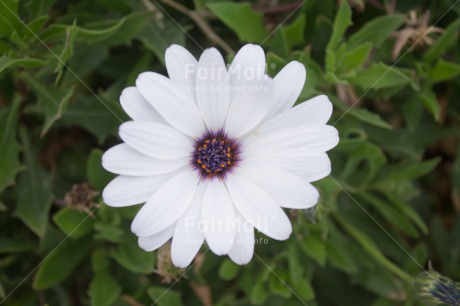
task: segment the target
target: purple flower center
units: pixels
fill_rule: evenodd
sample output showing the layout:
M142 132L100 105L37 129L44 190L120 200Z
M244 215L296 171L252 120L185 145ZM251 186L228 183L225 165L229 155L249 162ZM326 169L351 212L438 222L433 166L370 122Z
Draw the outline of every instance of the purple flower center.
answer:
M223 132L220 131L216 133L209 132L202 137L196 140L195 147L195 154L194 152L192 163L196 169L200 172L201 177L204 179L211 179L216 176L223 179L227 173L232 171L238 161L238 156L240 152L239 147L235 140L227 137Z

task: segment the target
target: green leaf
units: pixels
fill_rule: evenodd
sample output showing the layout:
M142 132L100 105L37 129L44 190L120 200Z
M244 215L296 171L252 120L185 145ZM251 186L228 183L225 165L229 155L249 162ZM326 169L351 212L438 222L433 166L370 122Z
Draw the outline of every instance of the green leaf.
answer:
M116 33L126 21L126 18L121 18L123 19L107 21L93 25L94 29L86 28L78 28L78 32L76 37L76 41L82 42L90 44L102 41L107 39Z
M391 202L384 201L369 193L363 193L365 192L359 194L359 197L366 201L369 204L385 218L389 222L396 228L402 231L409 236L416 239L419 235L416 229L410 221L403 215L402 215L398 209L394 207Z
M326 51L335 52L344 36L345 32L350 25L352 25L352 19L351 21L352 12L350 7L346 1L343 1L335 18L333 28L333 32L326 49Z
M162 26L160 27L157 22L153 17L141 33L140 38L143 43L145 47L152 51L160 61L164 64L165 62L165 52L168 47L172 44L185 45L185 38L184 33L177 25L172 22L168 20L162 20Z
M104 152L99 149L93 149L91 152L87 162L87 174L89 182L98 190L102 190L114 177L114 175L106 171L102 166L102 156Z
M92 259L92 263L94 275L90 283L89 290L89 295L91 299L91 305L96 306L108 306L112 305L118 298L122 292L122 288L110 274L109 265L109 261L107 257L106 251L102 249L98 249L93 252Z
M20 147L16 138L16 128L18 121L18 116L20 104L19 99L15 99L9 108L4 108L0 109L0 193L7 187L13 184L16 176L20 171L24 169L19 160Z
M10 36L13 32L20 33L23 28L21 21L18 16L18 0L2 0L0 3L0 13L1 11L0 20L0 36L6 36L6 37Z
M256 283L252 286L251 291L250 298L251 304L257 305L261 305L265 302L269 295L265 287L265 282L263 278L261 276L260 274L256 281Z
M449 80L459 75L460 73L460 65L440 59L441 60L438 60L436 64L429 72L429 76L432 82L439 82Z
M226 280L230 280L234 279L237 275L240 269L240 267L231 260L230 259L226 259L220 266L219 271L219 275L222 279Z
M311 285L307 280L303 279L299 279L298 281L292 283L292 286L297 295L303 300L306 301L311 301L315 298L315 294L314 290Z
M289 274L291 283L294 283L301 279L304 270L301 263L299 259L298 250L295 243L291 243L290 245L289 243L288 254Z
M355 262L348 252L345 252L343 248L346 245L339 245L333 241L326 241L326 249L328 256L328 263L333 267L349 274L353 274L357 272L358 268ZM344 240L340 240L341 243Z
M64 70L63 69L65 66L68 60L72 57L74 50L74 45L77 34L79 29L78 28L74 22L74 24L66 29L66 32L65 41L63 45L62 49L60 53L58 62L56 67L54 71L57 75L55 83L57 84L61 78Z
M372 89L379 90L379 89L397 86L401 86L406 84L409 82L409 78L403 73L397 69L386 65L382 63L377 64L373 64L369 69L357 72L355 76L352 76L345 79L351 83L357 85L365 89Z
M155 258L155 253L151 252L147 252L139 247L137 241L137 237L133 237L131 234L128 239L120 244L117 249L112 255L115 260L124 267L130 271L136 273L148 274L152 273L154 268Z
M356 69L361 67L366 61L372 48L372 44L370 43L365 43L360 46L352 50L347 52L343 61L340 66L340 70L346 72L352 71Z
M283 58L289 58L290 48L285 32L281 29L283 28L278 28L272 38L270 46L271 46L271 51Z
M380 180L376 183L379 184L386 182L392 182L404 180L413 180L421 177L431 172L438 165L442 158L438 157L430 160L422 161L417 161L413 160L396 163L390 166L385 167L379 174Z
M419 98L423 103L427 110L432 114L434 119L439 122L441 112L441 108L436 95L430 86L425 85L421 92L418 94Z
M29 13L33 14L33 16L38 17L38 16L47 15L49 11L56 1L57 0L31 0L29 6L30 4L30 8Z
M4 55L0 58L0 73L4 70L8 68L15 68L19 67L24 68L34 68L38 67L43 66L45 62L42 61L37 59L28 58L16 59L12 59Z
M41 290L49 288L55 284L65 280L85 258L92 248L91 241L91 237L75 239L68 239L59 244L52 250L39 267L34 277L33 283L32 287L36 290Z
M30 143L29 137L25 129L21 129L21 138L24 149L25 159L25 164L28 169L19 176L17 187L18 196L16 209L15 213L30 229L40 237L44 236L48 222L50 208L52 204L53 196L51 181L51 175L43 170L38 163L35 152Z
M356 48L361 46L366 43L371 43L376 48L380 48L381 44L382 45L392 32L396 31L404 22L405 16L401 14L396 14L392 15L387 15L376 18L370 21L364 25L360 27L360 30L353 34L348 41L348 47L350 51Z
M282 27L283 30L290 47L291 48L300 44L304 43L304 34L306 22L306 18L304 14L301 14L290 24Z
M37 95L37 99L40 106L44 113L45 117L45 121L41 132L41 136L44 136L49 130L54 123L61 118L74 92L74 87L63 89L58 88L54 86L44 85L38 81L28 74L23 74L23 77L26 81L34 90Z
M269 288L271 293L278 295L286 299L289 299L292 295L292 293L290 289L287 284L287 276L285 271L276 269L275 270L272 274L270 274L268 281Z
M363 108L353 108L349 110L349 112L350 116L354 117L362 121L381 128L388 129L392 129L391 125L390 125L381 118L378 114L372 113L369 111Z
M317 236L311 235L307 235L304 239L302 244L300 244L306 255L310 257L317 262L320 266L324 266L326 262L327 258L327 253L326 248L324 242L320 240Z
M75 100L70 103L60 122L65 125L74 125L82 127L94 135L100 144L102 144L108 136L115 136L121 122L114 109L118 107L106 100L102 100L103 102L93 96L83 95L80 94ZM105 107L102 103L105 103Z
M38 247L37 242L35 241L21 239L5 238L0 237L0 254L8 254L15 253L28 252L32 251Z
M413 284L414 278L408 274L396 265L383 255L373 241L365 234L360 231L340 217L335 215L336 220L340 223L343 228L352 236L363 249L367 253L378 263L385 267L403 280L409 284Z
M236 33L241 42L247 42L260 43L267 38L268 34L263 25L263 13L256 13L252 8L250 3L245 2L241 3L227 2L219 2L217 3L208 3L207 6L221 21Z
M148 288L147 292L149 296L155 303L154 302L155 305L164 306L180 306L184 305L181 299L181 294L169 288L155 286L153 287Z
M74 209L67 207L63 208L53 216L53 220L59 228L66 234L73 238L78 238L87 234L91 231L93 227L94 221L87 213Z
M424 62L433 62L440 58L448 49L455 45L458 39L458 33L460 25L460 20L456 20L447 27L442 35L431 47L424 55Z

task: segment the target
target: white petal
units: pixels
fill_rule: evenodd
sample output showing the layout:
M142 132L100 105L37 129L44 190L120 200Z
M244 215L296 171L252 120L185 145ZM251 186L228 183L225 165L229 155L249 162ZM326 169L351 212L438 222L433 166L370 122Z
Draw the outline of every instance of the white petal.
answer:
M142 237L138 237L138 243L141 248L148 252L149 252L153 251L157 249L167 242L172 236L174 232L175 225L174 224L155 234L148 236Z
M205 239L203 233L200 228L202 202L206 184L204 183L198 185L195 195L188 209L177 222L172 241L171 250L171 259L175 266L183 268L189 265L198 252Z
M318 202L319 194L315 187L301 178L293 174L283 170L270 167L260 166L243 166L238 169L238 174L239 174L255 183L269 193L277 202L281 207L296 209L306 209L312 207Z
M293 61L286 65L274 78L274 87L275 85L274 97L272 107L269 112L266 119L268 119L289 109L294 105L300 94L304 86L306 77L306 73L304 65L296 61Z
M148 236L159 232L176 222L188 208L193 198L198 180L197 176L194 170L187 170L175 176L164 184L158 190L139 211L133 221L131 227L132 232L139 236Z
M256 127L265 117L269 108L269 106L273 97L273 79L267 78L260 81L256 81L251 83L246 83L247 87L243 90L238 92L234 100L231 104L228 112L225 131L231 137L237 138L247 133Z
M284 128L271 133L262 137L256 136L248 137L245 141L244 149L247 154L254 154L258 152L264 151L266 152L275 149L307 149L321 151L328 151L337 145L339 141L338 131L334 127L326 125L308 125L291 128Z
M140 74L136 81L136 85L140 92L146 99L168 123L183 133L193 137L197 137L202 135L204 131L204 127L200 112L197 106L186 92L180 88L177 84L164 76L151 72L145 72Z
M205 122L208 128L213 131L217 131L221 129L225 120L229 104L229 86L226 66L221 54L215 48L211 48L204 51L200 58L197 71L196 82L196 93L197 101Z
M253 256L254 250L254 229L252 225L246 221L239 215L236 220L236 231L235 242L233 246L228 255L236 264L240 265L244 265L250 262Z
M252 44L247 44L238 51L229 68L230 84L232 88L230 100L232 104L237 92L242 90L248 81L261 80L263 79L265 72L265 55L263 50L260 46Z
M241 215L245 219L258 230L270 237L277 240L284 240L288 239L292 231L292 226L288 218L282 209L270 195L265 190L249 180L237 174L228 177L226 181L230 196L237 210Z
M175 129L169 126L153 122L139 121L124 122L120 127L119 132L121 139L131 147L144 154L155 158L166 159L176 159L190 156L193 150L193 144L187 137Z
M202 214L203 229L207 242L211 250L217 255L222 255L227 254L233 245L235 234L235 211L230 197L227 190L224 185L220 180L212 180L208 185L204 195L201 216Z
M173 44L168 48L166 50L165 57L165 61L168 74L169 78L173 81L187 93L194 102L195 100L195 89L194 91L197 61L191 53L187 50L181 46Z
M282 128L302 126L303 125L323 125L327 123L332 113L332 105L326 95L321 95L304 102L288 110L283 113L272 118L253 131L251 135L261 136L266 135L271 132Z
M265 166L270 164L271 167L283 169L301 177L308 182L312 182L320 179L330 174L331 170L331 163L326 153L318 151L304 150L296 150L290 149L288 150L278 150L251 155L243 156L241 161L245 165L252 165L250 164Z
M115 207L121 207L139 204L145 202L168 180L173 176L173 173L151 176L128 176L122 175L115 178L104 188L102 196L105 203L110 206Z
M150 121L162 123L167 123L160 115L147 101L140 93L136 87L128 87L123 90L120 98L120 102L124 110L133 120L144 121Z
M137 151L126 144L125 143L114 146L105 152L102 158L102 165L107 171L118 174L133 176L149 176L167 173L174 171L187 165L190 161L188 157L171 160L162 160L153 158L145 155Z

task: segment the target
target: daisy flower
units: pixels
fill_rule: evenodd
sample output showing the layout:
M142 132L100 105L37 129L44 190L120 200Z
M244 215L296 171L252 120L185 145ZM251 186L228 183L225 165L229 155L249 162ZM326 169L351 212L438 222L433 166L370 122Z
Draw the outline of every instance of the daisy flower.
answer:
M246 264L251 260L254 250L254 228L275 240L288 240L293 228L283 208L308 209L317 203L320 194L311 183L328 175L331 170L330 160L325 152L337 145L339 139L337 129L326 124L332 113L332 105L326 96L322 95L293 107L302 90L307 73L301 63L294 61L285 66L273 79L265 75L265 54L260 46L249 44L241 48L228 68L221 54L214 48L206 49L197 61L187 50L175 44L166 50L165 60L169 78L154 72L144 72L137 78L135 87L128 87L121 94L120 101L123 108L133 120L122 124L118 132L123 142L104 153L102 164L108 171L119 174L103 191L103 201L114 208L144 203L133 220L131 230L137 236L140 247L147 251L153 251L172 239L171 256L173 263L180 268L189 265L205 241L216 255L228 255L236 264Z

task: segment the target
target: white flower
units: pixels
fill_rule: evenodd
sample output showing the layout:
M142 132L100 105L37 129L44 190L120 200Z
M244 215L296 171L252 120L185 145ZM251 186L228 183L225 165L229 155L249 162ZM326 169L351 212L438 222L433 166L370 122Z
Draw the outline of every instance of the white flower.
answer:
M292 108L303 88L306 76L305 67L297 61L287 64L273 80L265 75L265 56L261 46L247 44L239 51L228 70L220 53L214 48L205 50L198 61L184 48L174 45L166 50L166 65L169 78L154 72L144 72L136 79L136 87L125 88L120 98L122 107L133 120L122 124L118 133L124 142L110 149L104 154L102 164L109 171L120 175L104 188L103 199L109 206L120 207L145 203L132 222L131 231L139 237L139 245L147 251L153 251L172 238L171 254L173 263L179 267L185 267L192 261L205 240L213 252L218 255L228 254L237 264L246 264L252 259L254 248L254 228L276 240L288 239L292 231L291 223L282 208L307 209L317 204L319 193L310 183L328 175L331 170L330 160L325 152L337 145L339 139L336 128L325 125L332 113L332 106L326 95L318 96Z

